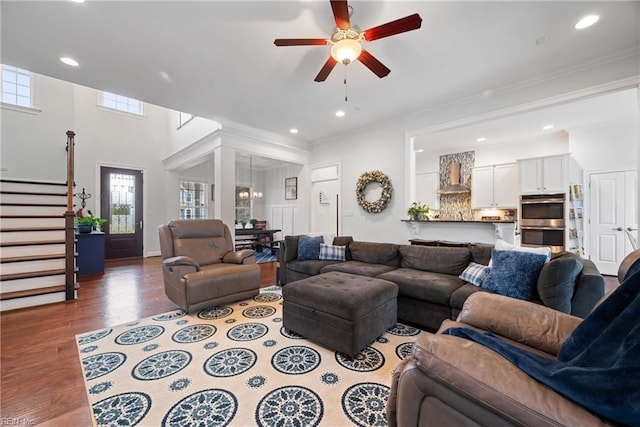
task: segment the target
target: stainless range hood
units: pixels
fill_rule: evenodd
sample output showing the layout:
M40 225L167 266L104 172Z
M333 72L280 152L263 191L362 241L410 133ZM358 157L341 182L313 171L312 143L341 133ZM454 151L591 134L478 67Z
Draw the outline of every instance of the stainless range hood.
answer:
M457 162L453 162L450 166L450 175L449 184L445 185L437 194L459 194L468 193L471 191L464 186L460 184L460 170L461 164Z

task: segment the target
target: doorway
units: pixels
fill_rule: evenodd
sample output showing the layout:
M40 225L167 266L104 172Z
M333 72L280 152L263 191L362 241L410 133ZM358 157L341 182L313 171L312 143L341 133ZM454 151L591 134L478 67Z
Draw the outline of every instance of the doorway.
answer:
M105 259L142 257L143 253L143 174L141 170L107 167L102 166L100 170L101 196L101 210L102 216L107 218L108 222L102 226L105 235Z
M596 265L602 274L617 275L618 267L626 255L632 251L631 241L629 237L629 233L637 239L637 171L633 170L612 172L594 173L589 176L590 199L589 210L590 214L589 225L590 258Z

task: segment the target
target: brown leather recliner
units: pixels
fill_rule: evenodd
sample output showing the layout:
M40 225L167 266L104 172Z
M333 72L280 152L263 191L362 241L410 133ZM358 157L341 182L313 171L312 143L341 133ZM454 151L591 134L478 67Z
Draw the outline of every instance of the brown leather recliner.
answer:
M234 251L233 241L229 229L222 221L213 219L203 220L175 220L159 227L160 244L163 263L163 271L166 296L184 310L191 311L253 297L259 293L261 269L256 263L253 249Z
M452 327L463 327L492 332L506 341L554 359L562 344L582 319L539 305L490 293L475 293L467 299L457 321L445 320L436 334L427 334L416 341L412 353L399 364L394 373L387 409L387 417L390 426L555 426L603 426L611 424L529 376L499 354L475 342L440 333Z

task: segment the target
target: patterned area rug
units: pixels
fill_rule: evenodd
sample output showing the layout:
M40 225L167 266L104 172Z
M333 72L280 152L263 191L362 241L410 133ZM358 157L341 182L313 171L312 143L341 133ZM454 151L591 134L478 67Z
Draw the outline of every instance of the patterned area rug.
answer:
M385 408L393 369L409 351L418 335L425 332L400 324L389 330L353 359L309 341L282 327L282 300L280 287L264 288L254 299L233 304L208 308L190 315L178 310L128 324L78 335L77 342L88 395L96 426L204 426L217 425L252 426L303 426L386 425Z
M255 253L256 259L256 263L261 263L268 262L277 261L277 255L273 254L270 248L263 248L262 251L258 252Z

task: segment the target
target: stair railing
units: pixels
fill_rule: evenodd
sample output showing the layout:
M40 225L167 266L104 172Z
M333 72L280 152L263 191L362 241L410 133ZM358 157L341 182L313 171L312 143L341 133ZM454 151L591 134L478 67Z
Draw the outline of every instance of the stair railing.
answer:
M74 152L75 144L74 140L75 134L73 131L66 131L67 143L66 147L67 153L67 208L64 214L65 220L65 300L75 300L75 237L74 220L75 214L73 209L74 179Z

